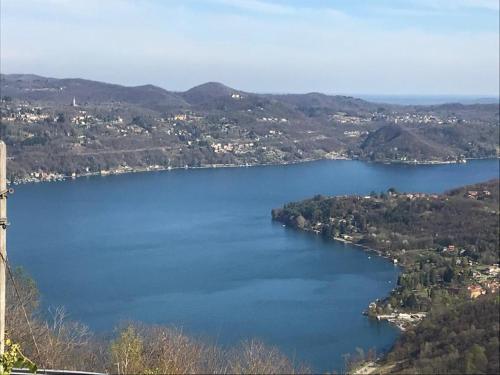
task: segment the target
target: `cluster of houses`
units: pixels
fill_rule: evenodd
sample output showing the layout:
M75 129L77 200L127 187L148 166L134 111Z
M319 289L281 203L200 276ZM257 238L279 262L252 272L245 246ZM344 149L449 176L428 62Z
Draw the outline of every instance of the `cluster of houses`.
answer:
M166 118L162 118L158 119L158 121L163 122L173 122L177 121L190 122L194 122L199 121L203 119L203 116L200 116L193 113L178 113Z
M459 250L454 246L456 245L449 245L442 248L442 253L448 253L452 254L456 253L456 250ZM465 251L466 250L462 249L458 251L459 255L461 255L465 253Z
M475 190L470 190L466 192L464 196L469 199L482 200L486 198L491 196L491 192L488 190L477 191Z
M457 124L459 120L457 117L452 115L445 118L440 117L435 115L424 113L403 113L403 114L396 112L384 113L386 112L376 112L372 114L372 121L383 120L397 124L401 124L436 125L450 125Z
M492 281L488 281L481 285L477 284L469 286L467 289L470 293L470 298L474 299L484 294L489 293L494 294L498 293L499 287L500 287L500 283L498 281L494 280Z
M39 171L37 172L32 172L27 180L22 182L33 182L52 181L59 181L64 180L65 176L63 174L52 172Z
M439 195L435 194L419 193L400 193L396 191L392 191L390 189L387 193L389 197L394 198L401 198L409 200L425 199L429 200L440 199ZM376 199L376 197L369 196L365 196L364 199Z
M280 131L276 130L269 130L269 135L273 136L277 135L281 135L284 134Z
M486 294L495 294L499 292L500 288L500 283L498 277L500 273L500 268L498 264L494 264L486 268L473 272L473 277L474 283L470 285L467 289L469 293L470 298L474 299Z
M470 285L467 289L469 293L470 298L473 299L477 298L488 293L492 294L496 294L499 290L500 284L498 281L491 281L487 282L482 285L478 284Z
M479 285L472 285L467 288L469 295L471 299L475 299L481 296L482 295L486 294L486 290L484 289Z
M487 267L481 266L476 266L478 264L467 258L456 259L457 264L467 264L471 267L475 265L475 269L472 273L472 284L467 287L467 290L470 298L474 299L489 293L494 294L499 292L500 284L498 276L500 275L500 267L496 264ZM451 244L442 248L441 252L445 254L457 255L461 256L466 253L466 249L460 249L456 246Z
M329 116L329 119L334 122L342 124L353 125L359 125L362 123L371 121L371 119L348 114L344 112L336 112L336 113Z
M410 113L403 113L403 114L396 112L387 113L383 112L375 112L365 117L355 115L351 115L344 112L337 112L329 116L330 120L340 124L353 125L359 125L363 123L382 120L396 124L420 124L427 125L431 124L444 125L458 124L458 118L455 116L450 116L446 118L442 118L432 114Z
M149 134L149 131L141 127L134 124L130 124L132 125L127 125L125 129L120 129L120 132L123 134Z
M212 143L211 146L214 152L218 154L231 153L233 152L237 154L240 153L244 153L248 151L254 147L254 143L252 142L248 142L250 143L229 143L225 144L219 143Z
M400 330L405 331L410 327L416 324L426 317L426 312L408 313L402 313L394 312L396 313L388 314L376 315L377 320L386 320L391 323L396 325ZM372 308L372 304L370 304L370 308Z
M279 123L287 123L288 121L289 120L285 118L269 117L263 117L257 119L258 122L262 122Z
M400 123L409 124L436 124L440 125L447 124L454 124L459 120L455 117L451 117L444 120L438 117L433 115L423 114L407 114L401 115L397 115L392 118L392 121L396 124L402 124Z
M2 120L10 122L20 122L30 124L53 119L51 115L52 114L44 113L42 107L31 107L25 103L14 108L7 106L1 109L1 112L0 112Z
M77 115L71 118L71 123L85 128L89 128L92 125L104 124L105 129L108 131L115 131L118 135L123 136L142 134L148 134L149 132L143 128L134 124L131 124L124 126L124 120L122 117L118 116L111 120L107 121L95 116L90 115L86 111L80 110ZM86 138L86 135L81 135L77 137L79 138L80 142Z
M169 170L173 169L170 167L166 167L156 164L138 168L133 168L125 164L111 169L103 169L96 172L90 170L90 167L86 167L84 171L78 174L74 172L67 176L59 173L40 171L31 173L30 176L21 180L13 181L13 184L40 182L61 181L70 178L74 179L80 176L84 176L99 175L103 176L142 171L148 171Z
M76 125L80 125L84 126L94 124L98 122L102 122L103 121L91 115L87 114L87 112L82 110L80 111L79 111L77 115L72 118L71 119L71 123Z
M362 132L361 132L357 130L355 131L344 131L343 135L349 137L354 138L359 137L362 133ZM367 133L368 132L364 132L363 133Z
M410 200L414 200L423 198L428 199L439 199L439 195L435 194L416 193L406 193L408 194L403 194L403 196Z
M30 92L56 92L64 90L65 87L53 88L55 87L43 87L41 88L24 88L23 91Z

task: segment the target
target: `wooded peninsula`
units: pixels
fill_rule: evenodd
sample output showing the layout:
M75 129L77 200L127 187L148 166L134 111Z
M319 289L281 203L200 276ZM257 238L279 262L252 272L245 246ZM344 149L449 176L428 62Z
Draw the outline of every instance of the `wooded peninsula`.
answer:
M396 288L386 297L371 303L364 312L374 319L391 321L405 331L390 352L381 358L356 358L363 363L361 371L389 373L497 373L499 368L499 247L499 179L451 190L443 194L401 193L393 188L381 193L373 192L366 196L347 196L327 197L319 195L305 201L290 203L272 211L272 218L293 228L322 235L327 238L352 243L374 251L403 267Z

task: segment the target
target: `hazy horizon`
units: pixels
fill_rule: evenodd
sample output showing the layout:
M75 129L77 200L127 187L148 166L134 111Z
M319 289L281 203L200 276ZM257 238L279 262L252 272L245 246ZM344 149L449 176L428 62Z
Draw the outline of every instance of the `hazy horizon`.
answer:
M94 0L2 0L1 5L1 46L0 57L1 71L7 74L23 72L58 78L73 77L126 85L152 84L173 91L183 91L204 82L215 81L244 91L264 93L292 93L319 92L344 95L431 96L454 96L499 97L498 0L382 0L377 2L330 0L297 1L269 0L174 0L166 1L142 0L109 0L105 2Z

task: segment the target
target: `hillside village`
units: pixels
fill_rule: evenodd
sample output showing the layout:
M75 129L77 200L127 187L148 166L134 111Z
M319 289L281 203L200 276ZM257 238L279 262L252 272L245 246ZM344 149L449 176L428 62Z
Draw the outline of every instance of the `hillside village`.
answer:
M62 80L26 75L1 75L0 134L9 147L9 177L14 182L57 179L92 174L104 174L163 169L223 166L240 166L289 163L328 158L347 158L389 162L455 162L473 158L498 156L498 105L396 106L366 102L355 98L317 94L291 95L270 95L246 93L215 83L208 83L182 93L169 92L153 86L127 87L82 80Z

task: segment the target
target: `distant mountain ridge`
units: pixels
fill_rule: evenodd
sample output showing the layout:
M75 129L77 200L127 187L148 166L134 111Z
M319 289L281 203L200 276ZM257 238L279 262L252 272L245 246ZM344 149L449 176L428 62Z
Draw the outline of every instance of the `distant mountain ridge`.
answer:
M258 93L251 93L230 87L218 82L207 82L193 87L183 92L179 91L168 90L152 84L129 86L79 78L57 78L45 77L33 74L8 74L0 73L0 79L2 90L2 95L20 95L19 90L24 90L26 99L39 100L62 100L67 101L72 96L80 96L81 101L91 100L88 92L92 92L93 100L101 100L132 102L136 104L163 105L167 107L200 104L210 99L215 99L234 94L271 98L291 105L295 107L307 106L320 108L324 107L335 108L341 110L347 107L357 108L374 107L378 104L412 106L407 100L390 100L386 103L378 99L394 99L399 97L393 96L365 96L368 100L357 97L342 95L331 95L319 92L284 94ZM495 97L472 100L466 104L495 104ZM435 104L430 104L424 101L421 106L463 104L456 101L445 103L441 101ZM50 88L55 89L50 96L50 91L38 91L44 88ZM410 96L403 96L400 98L413 98ZM425 98L416 95L415 98ZM148 99L140 99L141 96Z
M32 75L8 75L2 74L0 77L0 85L2 89L2 96L10 96L21 97L28 100L36 100L66 104L71 102L74 97L80 102L94 103L111 102L124 102L132 104L137 104L155 108L162 107L187 106L188 104L183 100L182 96L153 85L146 85L129 87L116 84L105 83L77 78L60 79L48 78Z
M328 95L320 93L292 94L264 94L250 93L235 89L218 82L209 82L198 85L183 92L172 91L150 84L135 86L129 86L108 83L78 78L66 78L58 79L29 74L0 74L0 79L3 96L14 95L19 96L23 90L26 99L39 100L60 100L66 102L74 96L79 96L81 101L91 100L89 92L93 93L91 98L96 101L129 101L136 105L141 94L150 100L155 99L155 104L162 104L168 107L174 105L195 105L204 103L210 100L231 96L233 94L276 99L296 106L300 102L304 102L319 106L328 106L337 100L343 102L351 100L360 103L368 103L360 99L338 95ZM44 90L39 90L49 88L54 91Z

